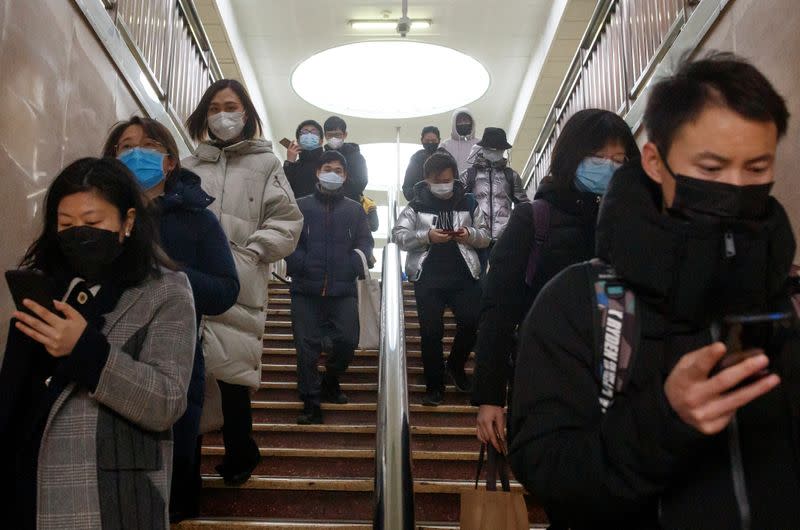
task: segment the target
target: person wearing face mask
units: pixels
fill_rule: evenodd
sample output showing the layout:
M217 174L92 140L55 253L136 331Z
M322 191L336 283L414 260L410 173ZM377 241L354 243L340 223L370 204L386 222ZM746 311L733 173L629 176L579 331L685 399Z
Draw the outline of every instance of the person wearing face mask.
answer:
M287 178L297 199L313 194L317 184L316 171L318 162L324 151L322 142L323 136L322 127L316 120L305 120L297 126L294 140L287 149L287 156L283 167Z
M473 148L478 142L475 133L477 126L473 115L468 108L459 108L454 111L452 115L452 126L451 137L441 143L441 147L450 153L456 161L458 166L458 175L460 175L470 166L469 157Z
M343 186L348 178L347 161L339 151L327 151L320 156L316 172L318 183L315 193L297 201L306 221L296 251L286 258L287 270L292 279L290 290L293 333L297 352L298 391L305 408L297 420L297 424L319 424L323 422L321 402L348 403L347 397L340 389L339 378L351 363L359 338L359 326L356 279L365 274L361 258L355 251L360 250L366 257L371 256L374 245L364 210L360 204L344 196ZM324 345L328 343L325 375L320 377L317 366Z
M528 203L530 200L522 185L520 176L508 165L508 161L504 156L505 151L513 147L507 142L505 130L499 128L487 127L480 142L475 145L469 158L472 164L460 177L469 193L473 193L480 204L489 226L492 243L481 255L482 270L485 270L491 248L496 240L501 236L508 222L515 204Z
M424 180L423 171L424 162L434 153L439 149L440 141L440 133L438 128L434 126L427 126L422 129L421 138L421 143L423 148L412 155L406 170L404 181L402 187L403 194L408 201L412 200L414 196L414 186L419 182Z
M800 335L787 281L796 247L792 227L780 202L769 194L775 179L776 143L786 133L789 115L784 100L756 68L732 54L716 54L680 65L674 74L659 81L651 90L643 119L649 140L642 148L641 162L627 165L615 173L601 207L596 232L597 256L614 269L604 280L595 273L598 262L573 265L542 289L522 327L514 389L510 462L516 478L571 529L800 528L800 423ZM734 342L720 343L720 324L726 316L775 312L790 314L793 322L775 332L781 348L748 349L731 364L719 364L725 353L738 354ZM623 322L595 338L598 316ZM616 297L623 310L614 310L607 297ZM624 326L631 311L636 314L635 326ZM620 335L625 338L626 348L613 346Z
M393 236L402 250L408 252L405 269L408 278L413 282L420 324L421 344L426 390L423 405L436 406L443 402L446 373L460 391L468 392L471 384L463 369L476 339L481 291L478 279L480 275L480 262L476 249L485 248L489 242L488 226L477 202L471 194L467 194L462 183L456 180L457 164L447 152L436 152L426 161L424 167L425 179L415 186L414 198L401 213L393 230ZM443 312L449 306L455 315L457 328L451 351L445 365L442 342L444 331Z
M596 222L601 200L615 170L625 161L638 159L639 151L629 127L616 113L598 109L586 109L578 112L566 122L553 150L549 175L540 183L533 202L521 203L514 208L508 224L492 251L485 280L477 345L472 404L480 407L477 419L477 436L483 443L491 443L501 452L507 439L505 406L507 402L507 386L513 378L513 367L516 350L515 336L518 328L543 286L560 272L571 265L591 259L594 255Z
M351 142L345 142L348 136L347 125L343 119L337 116L331 116L325 120L323 125L325 141L324 151L337 150L346 158L348 166L348 177L343 186L343 192L345 196L358 202L368 183L368 170L365 157L361 154L359 144Z
M0 496L4 527L25 530L37 528L123 528L131 521L147 521L147 528L166 530L173 425L185 411L196 337L192 292L187 278L158 248L157 224L143 202L140 187L124 164L113 158L83 158L64 168L49 186L45 200L43 229L24 257L21 268L40 270L49 280L56 313L29 300L23 303L35 315L14 311L0 375L0 447L8 462Z
M208 210L218 218L230 245L240 284L237 303L222 315L204 317L201 324L206 372L206 393L200 431L205 432L222 427L225 455L217 470L229 486L245 483L260 460L259 448L253 439L250 394L260 388L262 372L263 335L267 308L267 288L270 264L283 258L293 251L299 238L303 220L292 191L269 141L262 137L261 120L247 91L238 81L224 79L215 82L206 90L197 107L187 120L187 128L192 138L199 143L194 154L181 162L183 167L197 174L205 191L218 199L207 205Z
M199 176L181 167L177 144L167 128L157 121L148 118L135 117L114 125L103 147L103 156L119 158L131 171L141 186L146 201L158 221L161 246L173 261L180 264L192 287L198 330L203 315L220 315L235 304L240 287L228 240L217 218L207 207L215 200L201 189ZM205 370L201 340L197 340L191 378L187 398L187 410L173 428L174 443L170 503L170 519L173 523L198 515L201 483L199 452L201 441L199 434L205 383Z

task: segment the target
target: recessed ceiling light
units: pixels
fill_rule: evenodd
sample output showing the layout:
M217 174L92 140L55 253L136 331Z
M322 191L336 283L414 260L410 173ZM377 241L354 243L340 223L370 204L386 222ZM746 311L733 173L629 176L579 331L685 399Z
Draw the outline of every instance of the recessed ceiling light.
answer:
M296 93L307 102L327 111L354 117L391 119L427 116L449 111L472 102L483 96L490 85L489 74L483 65L470 56L446 47L418 42L397 40L355 43L326 50L311 57L299 65L292 74L292 86Z
M349 23L352 29L363 31L373 31L377 30L392 31L396 30L398 23L398 19L376 19L374 20L350 20ZM411 24L411 29L429 29L431 26L431 20L425 19L412 19Z

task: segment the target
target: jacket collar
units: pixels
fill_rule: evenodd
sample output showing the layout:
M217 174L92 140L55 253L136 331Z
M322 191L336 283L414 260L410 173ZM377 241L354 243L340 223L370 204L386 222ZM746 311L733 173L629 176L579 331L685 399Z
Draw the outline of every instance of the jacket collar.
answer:
M314 196L322 202L338 202L344 198L343 187L338 190L333 192L322 189L319 183L315 184Z
M203 142L199 144L194 153L197 158L209 162L217 162L224 153L228 154L233 153L240 155L263 153L273 153L272 144L269 140L261 138L256 138L249 140L245 140L224 147L210 142Z
M576 190L572 185L568 188L559 187L554 184L552 180L548 176L539 186L534 198L536 200L540 199L545 200L562 211L574 216L587 216L592 218L592 222L595 223L599 208L600 200L602 196L591 193L583 192Z
M299 158L300 162L313 162L318 160L322 155L324 151L323 147L319 147L312 150L304 150L300 151Z
M414 185L415 197L410 204L416 211L422 208L447 209L452 209L462 201L466 194L466 189L463 183L459 180L454 180L453 195L450 199L440 199L432 194L426 180L423 180Z
M169 180L169 187L165 189L165 193L157 202L158 206L164 211L171 211L177 209L183 209L191 211L200 211L208 207L215 199L209 195L202 189L200 177L190 171L182 168L180 172L174 179Z

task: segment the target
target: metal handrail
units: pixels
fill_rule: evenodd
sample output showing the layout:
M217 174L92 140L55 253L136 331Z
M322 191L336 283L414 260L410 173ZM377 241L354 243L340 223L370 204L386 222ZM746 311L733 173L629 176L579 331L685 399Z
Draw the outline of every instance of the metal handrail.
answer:
M373 528L377 530L411 530L415 528L413 482L411 464L409 415L405 337L400 251L396 243L390 242L384 247L382 279L381 330L379 365L379 375L376 436L376 466L374 490L374 513Z

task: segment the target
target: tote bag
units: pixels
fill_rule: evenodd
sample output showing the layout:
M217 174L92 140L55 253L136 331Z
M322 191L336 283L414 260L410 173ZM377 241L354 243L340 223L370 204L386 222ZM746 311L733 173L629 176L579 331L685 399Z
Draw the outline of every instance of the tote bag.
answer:
M493 446L489 445L487 466L486 489L479 489L478 485L487 447L484 443L481 447L475 484L475 489L464 491L461 495L460 518L460 530L529 530L529 525L527 508L521 493L511 492L510 488L508 466L505 457L496 451ZM496 482L498 474L502 485L502 491L497 491Z
M381 297L381 291L380 280L372 279L365 255L360 249L354 249L361 259L364 272L364 279L357 279L357 293L359 324L360 330L358 347L362 350L375 350L379 348L380 337Z

